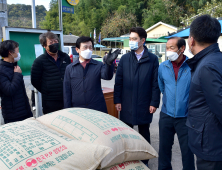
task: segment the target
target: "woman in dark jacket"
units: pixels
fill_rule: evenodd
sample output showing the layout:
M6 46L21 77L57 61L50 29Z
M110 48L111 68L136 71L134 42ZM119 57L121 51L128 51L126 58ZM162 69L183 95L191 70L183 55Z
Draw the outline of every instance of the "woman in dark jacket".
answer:
M30 107L24 84L22 72L19 66L17 66L17 62L19 61L20 57L19 48L19 44L16 42L11 40L7 40L0 43L0 54L3 58L0 62L0 91L1 101L2 113L5 123L20 121L33 116Z

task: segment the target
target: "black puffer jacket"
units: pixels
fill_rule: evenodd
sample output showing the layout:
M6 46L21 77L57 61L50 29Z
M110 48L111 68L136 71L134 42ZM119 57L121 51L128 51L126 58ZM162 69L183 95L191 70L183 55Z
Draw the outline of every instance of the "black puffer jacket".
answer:
M187 64L191 67L191 82L190 87L189 100L188 115L186 124L188 127L188 143L191 150L196 156L204 160L209 161L222 161L222 54L217 43L215 43L206 48L198 53L191 59L187 60Z
M25 88L23 77L24 76L20 73L14 72L14 66L17 64L11 63L6 62L2 60L0 62L0 88L1 102L2 112L4 119L15 119L28 116L32 114L29 103Z
M42 97L43 101L51 100L52 101L63 101L63 82L65 70L67 66L71 63L69 56L61 51L57 51L60 57L60 65L59 69L58 67L50 58L49 54L45 51L46 52L37 58L36 58L32 66L31 73L31 82L34 87L40 92L42 93Z

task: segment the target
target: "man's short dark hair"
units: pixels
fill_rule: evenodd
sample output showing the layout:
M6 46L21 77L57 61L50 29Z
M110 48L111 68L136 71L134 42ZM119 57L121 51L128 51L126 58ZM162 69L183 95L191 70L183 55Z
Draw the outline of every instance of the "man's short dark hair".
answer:
M214 18L213 18L209 15L203 15L198 17L191 23L190 30L190 36L191 36L200 44L212 43L216 43L221 33L221 26L218 20Z
M147 35L147 34L144 28L140 27L134 27L130 29L130 33L133 32L137 33L139 35L140 39L145 38L146 41Z
M186 49L186 43L184 39L180 37L170 37L167 41L171 40L172 39L177 39L177 46L179 50L182 46L185 46Z
M19 47L19 44L16 42L12 40L6 40L0 43L0 55L3 57L8 57L9 53L9 52L13 52L14 54L15 48Z
M94 44L93 40L89 37L81 36L83 37L79 37L76 42L76 46L79 50L80 48L81 43L83 43L91 41L92 42L92 46L94 49Z
M47 42L46 38L50 39L54 39L58 40L59 43L59 39L58 36L50 31L46 31L48 32L42 34L39 36L39 40L41 44L43 47L47 46Z

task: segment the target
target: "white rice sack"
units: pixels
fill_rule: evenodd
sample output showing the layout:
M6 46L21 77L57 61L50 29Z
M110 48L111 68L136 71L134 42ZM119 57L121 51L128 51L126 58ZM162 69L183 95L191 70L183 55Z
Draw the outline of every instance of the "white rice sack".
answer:
M77 108L71 108L62 110L37 118L38 121L55 130L67 136L77 140L91 143L106 146L112 148L112 152L103 159L99 168L109 167L113 165L128 161L137 160L144 160L154 158L158 156L157 152L154 149L138 132L134 130L118 119L110 115L97 111L89 109Z
M111 167L103 169L101 170L124 170L122 169L127 170L150 170L143 162L139 161L127 161L129 162L125 162Z
M7 125L0 126L0 170L89 170L93 170L97 168L101 161L111 150L111 149L105 146L101 146L93 144L82 142L75 140L69 138L43 125L37 121L32 118L19 122L6 124Z

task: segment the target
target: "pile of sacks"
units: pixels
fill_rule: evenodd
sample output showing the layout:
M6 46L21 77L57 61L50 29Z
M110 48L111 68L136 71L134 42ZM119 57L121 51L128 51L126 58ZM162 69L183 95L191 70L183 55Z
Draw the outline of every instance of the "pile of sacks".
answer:
M19 122L7 124L0 127L0 170L51 170L93 170L97 169L110 170L149 170L141 161L135 161L155 158L159 155L157 153L153 148L141 135L118 119L110 115L94 110L79 108L70 108L47 114L36 119L32 118Z

